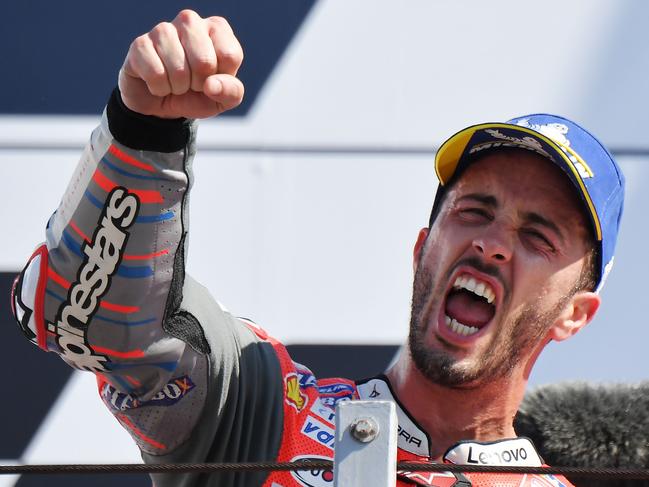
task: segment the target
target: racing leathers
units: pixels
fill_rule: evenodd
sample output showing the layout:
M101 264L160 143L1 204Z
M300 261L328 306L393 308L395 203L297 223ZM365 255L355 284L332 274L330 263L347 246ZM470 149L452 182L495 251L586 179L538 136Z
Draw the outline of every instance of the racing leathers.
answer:
M196 124L186 119L164 120L137 114L125 108L116 89L106 108L100 125L92 134L61 203L46 226L46 242L37 248L13 286L12 309L25 335L43 350L56 352L72 367L95 373L102 400L138 445L146 462L242 462L333 458L334 408L338 401L357 399L382 399L396 402L398 413L398 460L430 462L430 439L395 397L384 375L360 382L343 379L317 380L308 368L293 362L284 346L251 322L235 317L222 308L201 285L185 274L188 204ZM213 474L157 474L152 477L157 487L222 486L253 487L332 486L332 472L313 470L293 472L232 472ZM464 442L449 448L444 461L457 464L539 466L543 464L529 440L518 438L492 443ZM565 479L547 475L540 476L399 472L398 485L461 486L493 486L569 485Z

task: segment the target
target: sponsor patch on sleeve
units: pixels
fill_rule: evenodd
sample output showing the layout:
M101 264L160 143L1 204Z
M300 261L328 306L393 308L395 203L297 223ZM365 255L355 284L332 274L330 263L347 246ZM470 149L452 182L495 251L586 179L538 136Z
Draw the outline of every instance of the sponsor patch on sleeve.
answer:
M310 409L311 413L329 424L334 425L335 419L335 410L329 406L323 403L321 399L317 398L313 403Z
M122 411L150 406L171 406L177 403L185 397L195 386L191 379L187 376L183 376L171 380L155 395L148 401L142 402L130 394L125 394L118 391L109 384L105 382L101 390L101 395L105 403L113 410Z
M315 387L317 384L315 376L311 370L307 367L303 365L296 362L292 362L295 368L298 375L300 386L304 388L309 387Z
M318 443L332 450L333 450L335 439L334 429L313 417L309 416L303 425L301 431L302 433Z
M286 403L294 408L299 412L302 411L308 402L308 397L301 389L299 376L295 373L289 373L284 377L285 385L285 399Z
M320 400L321 404L333 410L338 402L350 400L356 398L356 390L354 386L348 383L335 380L326 379L318 382L318 386L317 388L320 395Z

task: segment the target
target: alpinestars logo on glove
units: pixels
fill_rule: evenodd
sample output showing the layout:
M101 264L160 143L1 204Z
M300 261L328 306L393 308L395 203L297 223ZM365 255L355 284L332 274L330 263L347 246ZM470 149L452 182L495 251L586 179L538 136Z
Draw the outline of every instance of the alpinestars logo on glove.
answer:
M109 290L111 278L118 269L129 233L125 231L134 222L139 209L139 199L125 188L117 187L109 193L91 242L83 244L82 251L86 256L78 272L76 282L71 286L66 300L59 310L59 316L56 324L57 342L66 361L80 369L96 372L106 371L104 363L108 358L95 352L87 342L87 325L99 306L101 297Z

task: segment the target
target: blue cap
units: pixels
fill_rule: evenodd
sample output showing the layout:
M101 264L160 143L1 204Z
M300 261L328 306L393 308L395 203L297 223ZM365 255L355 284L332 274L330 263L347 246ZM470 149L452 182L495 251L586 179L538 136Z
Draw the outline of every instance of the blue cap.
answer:
M621 170L607 149L590 133L575 123L562 117L546 114L534 114L516 118L504 123L487 123L471 126L457 133L444 142L436 154L435 169L442 187L450 181L457 169L462 167L472 158L487 150L510 147L526 149L542 155L559 166L573 183L590 218L598 249L599 269L596 291L600 290L613 264L615 248L623 207L625 181Z

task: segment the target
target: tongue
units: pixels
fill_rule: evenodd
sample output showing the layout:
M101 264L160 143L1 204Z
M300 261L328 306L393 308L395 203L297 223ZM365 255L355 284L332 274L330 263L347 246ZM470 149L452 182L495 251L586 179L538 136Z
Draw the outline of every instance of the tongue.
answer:
M450 318L454 318L459 322L465 325L481 328L489 322L493 316L495 311L493 306L483 299L468 291L460 290L461 291L452 292L447 299L446 304L446 313Z

